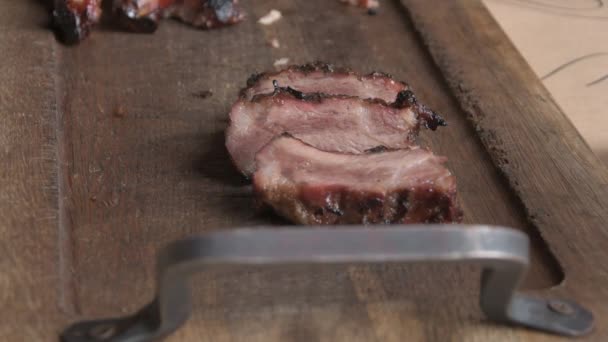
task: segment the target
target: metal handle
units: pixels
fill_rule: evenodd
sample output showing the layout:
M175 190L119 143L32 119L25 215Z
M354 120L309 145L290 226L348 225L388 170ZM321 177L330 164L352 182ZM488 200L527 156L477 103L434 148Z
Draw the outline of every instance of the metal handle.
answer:
M438 261L445 262L471 262L482 264L480 305L487 318L497 322L518 325L561 335L576 336L589 332L593 324L593 316L589 311L575 303L529 297L515 292L527 269L529 242L527 236L521 232L506 228L483 226L438 225L411 225L407 226L357 227L328 227L261 229L240 229L209 234L172 243L159 254L157 268L157 295L154 301L132 316L124 318L79 322L66 329L61 336L64 342L106 341L117 342L140 342L157 340L176 330L189 318L191 307L188 280L191 274L208 267L220 267L230 265L314 264L371 263Z

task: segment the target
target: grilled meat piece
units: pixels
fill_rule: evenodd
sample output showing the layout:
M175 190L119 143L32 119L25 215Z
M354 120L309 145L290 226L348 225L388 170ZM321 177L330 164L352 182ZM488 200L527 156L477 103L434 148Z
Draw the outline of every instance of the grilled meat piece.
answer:
M180 0L116 0L114 3L114 9L117 14L118 19L121 25L130 31L146 33L152 33L157 29L159 20L165 16L164 11L169 7Z
M102 11L101 6L102 0L55 0L53 12L53 24L56 29L61 40L67 44L74 44L79 42L86 38L90 32L92 27L98 23L101 17Z
M419 129L421 119L409 102L407 94L398 97L400 100L390 105L381 100L373 100L341 95L329 95L318 93L305 94L289 88L277 88L272 94L256 95L251 101L242 98L236 102L230 113L230 125L226 132L226 146L236 166L248 177L255 169L255 154L274 137L283 133L288 133L321 150L335 152L360 153L380 145L390 148L403 148L412 145Z
M117 10L122 24L131 31L140 32L153 32L157 29L159 20L164 17L172 17L199 28L208 29L219 27L236 23L240 21L244 18L242 12L238 6L238 0L119 0L117 4Z
M402 82L395 81L390 75L384 73L376 72L366 75L360 75L348 69L335 67L333 65L321 62L316 62L299 66L291 66L279 72L271 72L252 75L247 82L247 87L241 91L241 97L249 99L258 94L270 93L274 91L273 81L277 81L281 86L287 86L306 93L319 92L329 94L354 96L362 98L377 98L389 102L394 101L399 92L410 89L408 85Z
M395 101L407 102L421 117L423 125L433 130L440 126L445 126L446 123L441 116L422 104L418 103L414 94L406 83L394 80L390 75L378 71L367 75L360 75L346 68L339 68L323 62L316 62L298 66L291 66L281 71L251 75L247 82L247 88L242 89L240 93L242 99L252 99L255 95L272 93L276 87L275 83L306 93L321 93L333 95L345 95L358 97L364 99L380 99L388 103Z
M165 12L165 17L172 17L198 28L205 29L210 29L235 24L243 20L244 15L238 4L238 0L178 0L174 5L168 8Z
M442 164L447 160L421 148L375 152L355 155L321 151L289 136L281 136L270 142L256 156L257 169L253 176L254 191L257 198L274 209L280 215L298 224L367 224L390 223L436 223L459 222L463 216L456 200L456 185L454 177Z
M340 2L345 3L350 5L368 9L375 9L379 7L379 1L377 0L340 0Z

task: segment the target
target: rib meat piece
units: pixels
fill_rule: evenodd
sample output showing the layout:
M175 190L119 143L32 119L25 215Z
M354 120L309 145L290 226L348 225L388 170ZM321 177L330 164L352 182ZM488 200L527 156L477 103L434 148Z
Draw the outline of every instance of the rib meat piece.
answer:
M270 72L251 75L247 82L247 88L242 89L240 93L242 99L251 99L256 95L272 93L276 88L275 83L304 93L321 93L333 95L345 95L357 97L364 99L379 99L389 103L396 101L407 101L423 120L422 124L434 131L438 126L445 126L446 123L441 116L417 101L414 94L406 83L394 80L390 75L380 72L374 72L367 75L360 75L346 68L339 68L323 62L316 62L298 66L291 66L279 72Z
M253 176L254 190L257 198L284 217L298 224L367 224L390 223L436 223L459 222L463 216L457 203L455 179L443 165L447 158L436 156L424 149L416 148L401 150L374 152L359 155L324 152L291 137L281 136L266 145L256 156L257 169Z
M99 22L102 13L101 4L102 0L55 0L53 12L53 24L58 31L61 39L67 44L74 44L79 42L88 36L93 26Z
M199 28L208 29L236 23L240 21L244 18L242 12L238 6L238 0L119 0L116 4L116 10L119 15L121 24L131 31L140 32L153 32L157 29L159 20L165 17L172 17Z
M395 100L399 92L410 89L408 85L402 82L395 81L390 75L384 73L376 72L366 75L360 75L346 68L338 68L322 62L317 62L298 66L291 66L279 72L270 72L252 75L247 82L247 87L241 91L241 97L249 99L258 94L270 93L274 91L273 81L277 81L281 86L287 86L306 93L319 92L329 94L356 96L362 98L378 98L390 103Z
M114 9L121 25L130 31L137 32L149 33L153 32L157 29L159 20L165 16L164 12L168 7L181 0L115 0L114 5Z
M272 94L258 95L251 100L241 99L236 102L230 113L230 125L226 132L226 146L236 166L248 177L255 169L255 154L274 137L283 133L288 133L317 148L326 151L354 153L362 153L369 149L382 145L388 148L403 148L412 145L418 132L421 119L408 100L408 91L404 91L393 104L388 104L381 100L362 99L343 95L329 95L318 93L304 94L289 88L277 88Z
M238 0L178 0L174 5L168 8L165 12L165 16L174 18L198 28L205 29L210 29L238 23L244 19L244 15L238 4Z

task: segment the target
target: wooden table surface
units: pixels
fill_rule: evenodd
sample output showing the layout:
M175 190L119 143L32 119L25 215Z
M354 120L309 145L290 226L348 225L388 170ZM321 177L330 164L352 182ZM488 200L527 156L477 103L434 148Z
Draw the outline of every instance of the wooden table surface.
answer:
M555 0L541 1L519 0L483 0L485 4L522 55L562 109L595 153L608 165L608 88L608 6L602 1L589 0L577 1L563 1Z
M594 311L598 324L589 340L608 340L608 269L604 263L608 241L608 175L598 159L479 1L387 1L376 17L335 2L282 0L245 1L249 19L233 28L204 32L167 20L154 35L138 35L103 29L77 47L63 47L46 28L49 17L39 1L0 0L0 170L0 302L4 313L0 328L0 341L56 341L59 332L71 321L133 312L153 297L154 253L173 239L215 230L284 222L270 213L253 210L250 185L235 172L223 145L227 112L250 73L272 68L275 60L286 57L295 64L319 59L368 71L380 69L412 84L419 99L443 114L450 124L447 128L422 134L420 143L449 158L448 166L457 178L465 222L512 226L527 233L532 241L532 265L524 287L535 294L574 299ZM336 268L204 273L196 282L196 314L170 341L546 341L555 337L537 332L495 325L485 320L478 307L479 269L470 266L410 265ZM279 9L285 18L271 26L260 26L255 20L273 8ZM277 37L282 47L273 50L266 41ZM195 95L209 89L214 95L205 99Z

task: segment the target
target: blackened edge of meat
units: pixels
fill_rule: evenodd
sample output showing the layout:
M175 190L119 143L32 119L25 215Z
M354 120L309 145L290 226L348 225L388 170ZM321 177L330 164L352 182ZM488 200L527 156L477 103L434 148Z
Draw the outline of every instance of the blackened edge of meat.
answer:
M87 0L87 4L78 6L80 8L72 8L69 4L69 0L56 0L54 3L54 8L52 14L54 27L60 40L66 44L71 45L77 44L89 35L93 26L97 23L99 18L90 18L89 5L90 0ZM96 10L101 11L101 9Z
M327 99L350 99L359 100L365 103L382 105L383 106L392 107L400 109L406 107L397 107L384 101L384 100L375 98L371 99L364 99L354 96L338 94L330 94L319 92L309 93L305 93L289 87L280 87L277 83L273 82L273 85L275 85L273 93L265 94L257 94L249 101L254 102L260 102L267 98L282 98L286 97L308 102L315 102L317 103L322 102Z
M305 93L294 89L290 87L280 87L276 79L272 81L274 89L273 95L278 94L285 92L300 100L309 101L320 102L325 95L321 93Z
M434 131L440 126L447 126L447 123L443 117L429 108L424 105L418 104L416 108L416 111L424 126L429 129Z
M401 108L410 107L414 109L420 120L425 127L434 131L440 126L447 126L447 122L443 118L443 117L429 108L424 105L418 103L414 93L410 89L399 92L395 101L392 105L397 108Z
M374 71L368 74L360 75L351 69L344 67L337 67L332 64L321 61L312 62L300 65L292 65L277 72L271 72L253 73L247 80L245 88L241 89L239 93L241 97L246 97L246 91L251 88L262 79L270 79L283 72L299 72L305 75L315 72L323 72L324 74L347 75L353 75L360 79L369 78L388 78L403 85L406 89L410 86L406 83L401 81L397 81L393 79L392 75L384 72Z
M68 8L66 4L55 8L52 13L53 17L53 25L61 41L70 45L78 43L88 35L89 31L83 31L80 26L80 17Z
M368 153L379 153L384 152L392 150L383 145L380 145L366 150L363 152Z
M306 74L311 73L317 71L321 71L325 73L354 73L351 69L345 68L336 67L332 64L320 61L313 61L315 62L308 63L301 65L294 65L287 68L290 70L299 71Z
M457 196L455 190L447 192L439 191L430 185L411 189L404 189L387 194L377 193L363 193L357 190L335 185L331 186L316 186L304 183L294 194L286 194L285 201L290 196L295 196L296 207L300 207L299 214L290 207L275 207L278 213L287 219L306 224L386 224L431 223L457 223L462 221L463 213L458 203ZM265 193L254 180L254 193L258 201L265 202ZM304 216L292 217L295 213L297 216L305 212ZM266 204L272 207L272 201Z
M405 90L398 93L396 99L393 103L393 106L398 107L396 108L412 107L416 105L417 104L417 100L413 91L409 90Z
M156 11L141 17L135 17L128 14L129 12L121 8L115 10L116 16L116 20L119 26L130 32L139 33L152 33L156 31L158 27L161 16L160 11Z
M372 194L365 194L345 188L336 187L334 188L327 188L325 193L321 196L325 199L322 203L316 203L315 199L308 196L306 190L301 191L299 195L303 205L311 209L315 223L324 224L348 224L353 223L376 224L425 223L456 223L462 221L462 211L459 207L454 193L443 193L431 187L424 187L399 191L390 195Z
M246 82L247 87L242 89L241 90L240 92L242 97L243 96L245 95L243 94L247 89L248 88L253 86L266 74L262 73L254 73L250 75Z

